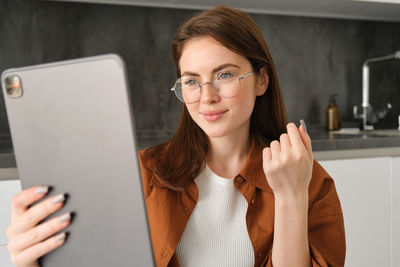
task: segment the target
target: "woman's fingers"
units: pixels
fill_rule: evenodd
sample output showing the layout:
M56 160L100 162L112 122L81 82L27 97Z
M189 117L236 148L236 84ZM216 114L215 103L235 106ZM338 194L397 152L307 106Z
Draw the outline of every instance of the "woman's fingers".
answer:
M285 197L289 194L300 195L304 195L307 191L308 186L312 175L312 160L311 141L308 135L302 125L300 129L293 123L289 123L287 126L287 132L280 135L279 141L277 140L272 141L269 148L265 148L263 152L263 167L268 183L273 191L275 196L281 196Z
M289 138L289 135L286 133L282 133L280 137L280 141L281 151L289 152L291 148L292 147L291 142Z
M44 241L40 242L35 245L28 248L12 257L12 262L17 266L23 266L27 264L28 263L34 262L40 257L46 254L60 246L65 242L66 235L65 233L61 233Z
M55 234L66 228L70 223L71 217L70 213L63 214L40 224L39 223L58 210L63 206L65 199L64 194L53 196L39 202L48 192L49 187L45 186L37 186L25 190L14 196L12 203L12 217L11 224L7 230L8 244L8 248L13 263L17 266L35 267L39 266L37 262L38 258L60 246L65 242L65 234Z
M297 150L301 150L305 148L310 156L312 157L312 151L311 142L310 138L307 133L301 125L299 129L294 123L288 123L287 126L287 133L281 133L279 143L276 139L270 143L270 151L272 159L279 156L281 152L285 151L289 153L292 148Z
M48 186L36 186L24 190L15 195L12 200L12 221L16 219L23 214L24 214L30 205L44 197L47 193L49 188Z
M307 130L305 124L303 120L301 120L301 126L299 128L300 135L306 148L308 153L311 158L313 157L312 152L312 146L310 137L307 132Z
M21 251L30 247L46 239L65 228L70 224L71 218L71 213L66 213L50 220L46 222L39 224L38 226L27 231L14 238L13 242L9 245L8 249L17 252Z
M291 143L293 148L299 151L305 149L310 157L312 158L311 140L310 139L307 133L303 128L301 125L302 130L301 130L293 123L288 123L287 128Z
M63 206L65 198L64 194L59 194L43 201L43 202L31 207L22 215L21 215L19 220L15 221L12 227L10 227L8 231L8 235L11 236L15 233L21 233L26 231L32 228L44 219L58 210Z
M263 161L266 162L266 163L268 166L272 158L271 151L270 147L265 147L263 150Z
M281 150L280 143L276 140L275 140L270 143L271 154L271 158L272 160L279 159Z
M300 135L299 131L297 127L294 123L291 123L287 124L287 131L291 142L293 147L296 148L304 147L303 141Z

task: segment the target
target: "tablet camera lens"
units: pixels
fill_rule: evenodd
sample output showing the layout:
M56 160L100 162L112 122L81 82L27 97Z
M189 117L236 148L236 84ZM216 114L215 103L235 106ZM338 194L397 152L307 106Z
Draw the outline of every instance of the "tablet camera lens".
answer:
M20 77L16 75L12 75L5 78L5 84L7 95L11 98L18 98L22 96L22 86Z

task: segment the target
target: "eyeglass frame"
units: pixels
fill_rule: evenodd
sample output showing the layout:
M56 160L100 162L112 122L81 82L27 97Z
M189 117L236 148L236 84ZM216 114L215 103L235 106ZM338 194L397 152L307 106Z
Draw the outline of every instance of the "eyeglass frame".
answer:
M209 81L201 82L197 81L197 78L196 80L198 83L200 91L200 98L197 100L193 102L187 104L195 103L200 100L202 91L202 86L206 84L210 84L214 90L218 92L218 89L215 88L213 82L214 81ZM176 80L174 86L169 90L174 91L175 95L178 99L180 101L183 103L186 103L183 101L178 97L175 89L177 81L183 77L182 75L181 77ZM250 72L242 76L239 76L238 79L239 81L253 74L255 74L255 72L253 71ZM230 98L232 97L228 97L220 96L226 98ZM232 96L233 97L237 95ZM219 93L218 94L219 96Z

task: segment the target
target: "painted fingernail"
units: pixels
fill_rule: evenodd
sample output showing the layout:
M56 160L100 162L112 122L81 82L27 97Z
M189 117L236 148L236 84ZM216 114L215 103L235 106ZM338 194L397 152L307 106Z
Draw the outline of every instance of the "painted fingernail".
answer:
M307 132L307 128L303 119L301 119L300 122L303 127L303 128L305 131L306 132Z
M54 199L52 200L53 204L57 204L62 202L66 199L65 198L64 194L60 194L58 195L52 198Z
M71 218L71 213L66 213L60 216L62 217L59 218L59 222L62 223L70 220Z
M58 242L60 242L64 240L66 236L65 232L59 234L55 237Z
M38 187L35 191L36 194L44 194L48 192L49 188L48 186L42 186Z

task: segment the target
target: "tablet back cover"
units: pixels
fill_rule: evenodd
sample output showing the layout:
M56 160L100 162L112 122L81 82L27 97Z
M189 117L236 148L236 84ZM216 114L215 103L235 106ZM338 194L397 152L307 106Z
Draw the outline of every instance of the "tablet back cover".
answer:
M86 267L115 266L154 266L136 149L136 142L130 97L126 77L125 65L119 56L112 54L9 70L4 72L1 79L18 171L23 188L39 185L52 185L51 195L67 192L69 196L64 207L56 215L70 211L75 213L72 224L67 229L69 235L65 244L41 259L42 266L82 266ZM22 88L21 95L10 95L10 77L19 77Z

